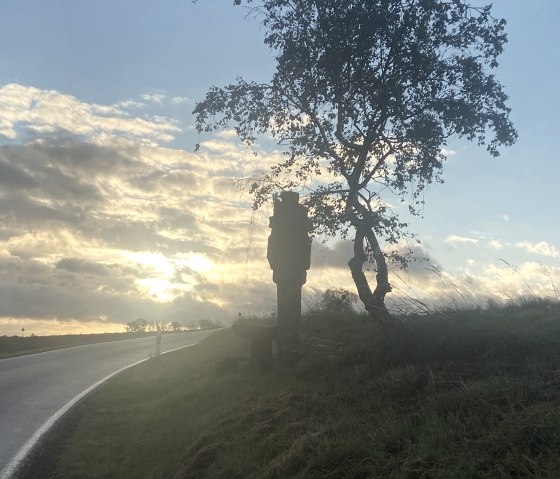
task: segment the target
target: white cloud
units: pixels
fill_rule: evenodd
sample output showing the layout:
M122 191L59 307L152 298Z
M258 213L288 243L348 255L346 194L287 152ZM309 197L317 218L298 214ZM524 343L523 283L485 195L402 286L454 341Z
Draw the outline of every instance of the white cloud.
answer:
M456 235L449 235L444 242L444 243L455 244L478 244L480 240L476 239L467 237L463 237Z
M0 134L15 141L21 130L26 128L39 134L51 134L61 131L91 139L102 138L108 136L121 136L144 142L165 142L172 141L175 134L181 131L173 119L162 117L132 117L116 105L110 106L82 102L75 97L51 90L46 90L15 84L9 84L0 88Z
M556 258L560 257L560 251L555 247L549 244L545 240L538 243L532 243L527 241L523 241L523 242L516 243L518 247L530 253L545 256Z
M489 242L489 246L498 251L499 250L503 249L504 245L502 241L493 239Z
M237 138L237 135L234 129L225 129L217 132L216 132L215 136L221 139L233 139Z
M171 102L175 104L181 104L188 103L186 104L192 103L192 100L190 98L181 96L177 96L172 98L171 97Z
M146 107L146 103L141 102L131 99L127 99L129 100L123 100L116 103L113 106L118 109L138 109Z
M166 97L166 95L162 94L154 93L156 94L143 94L142 93L141 98L145 101L161 105Z

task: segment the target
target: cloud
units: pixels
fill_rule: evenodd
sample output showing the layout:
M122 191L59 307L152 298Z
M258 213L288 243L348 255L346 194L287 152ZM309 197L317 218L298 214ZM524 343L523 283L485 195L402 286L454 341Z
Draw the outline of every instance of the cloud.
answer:
M101 264L77 258L64 258L56 263L55 268L69 271L74 273L78 273L91 274L99 276L107 276L109 272L107 267Z
M137 101L132 99L127 99L129 100L123 100L116 103L113 106L118 109L122 109L126 110L131 109L138 109L146 107L146 103Z
M42 319L19 317L5 317L1 318L0 326L0 334L11 336L20 336L22 333L21 328L25 329L23 333L26 337L32 334L39 335L78 334L118 332L123 332L123 325L118 323L111 323L102 314L99 318L92 320L85 321L80 319L68 320L61 320L52 318L41 320Z
M142 142L168 142L174 139L174 135L181 131L173 119L162 117L150 117L144 118L132 117L118 105L108 106L82 102L75 97L51 90L44 90L12 83L0 88L0 135L12 140L18 139L25 129L37 135L56 134L62 131L91 140L108 136L120 136Z
M75 331L80 321L97 328L115 329L140 316L158 320L187 322L205 317L229 322L237 313L270 313L276 306L276 289L266 257L269 211L251 212L251 199L235 179L255 176L284 158L278 153L253 152L240 143L229 130L203 141L199 155L161 145L179 131L174 121L155 116L138 118L126 110L140 106L124 102L108 106L85 103L61 93L12 84L0 88L0 128L12 141L0 146L0 334L22 322L28 330L48 331L49 321L55 332ZM412 246L417 261L411 263L406 271L391 270L392 298L417 298L423 301L451 301L450 298L504 297L504 291L527 292L524 282L502 265L484 269L479 261L454 274L447 273L426 247ZM353 253L351 242L331 240L327 245L313 242L312 265L304 291L307 296L329 287L355 289L347 264ZM527 263L520 270L544 293L548 279ZM559 251L546 243L523 243L517 246L554 257ZM478 239L450 235L447 244L480 244ZM550 277L560 281L559 272L552 268ZM366 273L374 285L375 272L372 268ZM497 249L502 243L494 239L488 244Z
M523 241L523 242L516 243L518 247L530 253L545 256L556 258L560 257L560 251L555 247L549 244L545 240L538 243L532 243L527 241Z
M327 268L331 268L339 270L349 271L348 262L353 256L353 246L352 242L339 240L329 245L323 244L317 241L312 243L312 248L311 263L314 268L324 269Z
M460 244L478 244L480 240L476 239L467 237L463 237L456 235L449 235L444 242L444 243L448 243L453 245Z
M234 186L234 178L220 173L219 159L212 159L213 169L204 169L205 159L192 153L120 138L89 140L65 133L0 146L0 274L0 317L33 321L44 326L48 319L60 330L62 322L84 321L115 326L142 316L155 319L188 321L206 316L228 321L235 311L251 312L272 311L275 303L274 288L270 284L270 270L266 262L267 212L252 217L250 198Z
M426 267L423 276L405 275L397 271L390 271L390 281L394 291L386 297L388 306L395 311L406 313L447 307L454 308L471 308L485 306L489 300L505 303L523 298L541 298L558 299L554 285L560 283L560 268L545 268L538 262L524 262L514 267L502 262L491 263L471 262L467 261L467 268L451 272L441 267Z
M166 95L158 93L153 93L155 94L142 94L141 97L144 101L161 105L166 97Z
M10 164L5 157L0 160L0 187L3 189L10 189L31 188L38 186L36 182L30 174L17 165Z
M502 241L494 239L489 242L489 246L495 250L502 250L504 246L504 244Z
M181 96L171 97L171 102L174 104L188 104L192 103L192 100L190 98Z

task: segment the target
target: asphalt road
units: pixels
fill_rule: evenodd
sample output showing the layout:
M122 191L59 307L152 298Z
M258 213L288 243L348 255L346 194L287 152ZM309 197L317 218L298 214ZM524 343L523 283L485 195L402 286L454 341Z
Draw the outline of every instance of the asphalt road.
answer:
M6 479L11 476L18 462L24 459L32 446L49 427L76 402L110 376L119 371L151 357L155 350L155 337L140 338L81 346L18 357L0 360L0 472L0 479ZM197 343L209 335L211 331L191 333L179 333L161 336L161 353L167 352Z

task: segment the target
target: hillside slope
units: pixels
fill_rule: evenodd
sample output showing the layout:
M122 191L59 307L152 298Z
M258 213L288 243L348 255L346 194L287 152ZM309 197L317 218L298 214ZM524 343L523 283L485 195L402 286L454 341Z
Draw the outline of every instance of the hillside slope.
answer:
M228 330L218 332L197 346L158 358L124 373L82 403L46 445L42 455L51 461L37 461L27 477L42 471L42 477L69 477L284 478L560 478L560 308L556 304L536 303L521 307L478 311L446 311L430 316L405 318L397 337L384 338L366 316L316 314L305 317L302 339L304 354L295 372L274 371L266 376L252 371L247 360L238 359L248 354L248 344ZM215 366L218 357L238 365L237 370L216 375Z

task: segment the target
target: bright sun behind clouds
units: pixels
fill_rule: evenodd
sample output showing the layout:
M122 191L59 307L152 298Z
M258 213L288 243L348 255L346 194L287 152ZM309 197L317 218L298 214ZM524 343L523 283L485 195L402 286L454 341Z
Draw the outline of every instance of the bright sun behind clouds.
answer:
M150 298L158 302L163 303L173 301L180 293L178 286L165 279L159 278L143 278L135 281L136 284L140 286Z
M158 251L152 252L148 251L140 252L130 252L128 251L123 254L133 263L135 263L139 266L147 269L147 272L151 271L160 276L171 276L174 272L174 267L172 263L165 255Z
M185 270L200 274L208 273L213 268L213 263L204 255L195 253L177 254L171 257L167 257L160 251L146 251L142 252L124 252L125 257L135 266L141 270L142 277L135 280L135 284L140 287L143 294L160 303L171 302L182 294L191 290L195 282Z
M205 273L209 272L212 268L213 264L206 256L197 254L190 254L188 259L184 260L184 264L190 268L198 273Z

